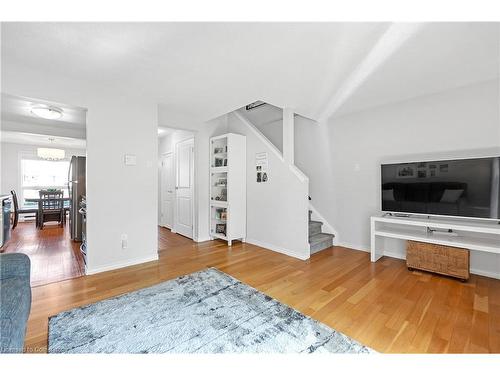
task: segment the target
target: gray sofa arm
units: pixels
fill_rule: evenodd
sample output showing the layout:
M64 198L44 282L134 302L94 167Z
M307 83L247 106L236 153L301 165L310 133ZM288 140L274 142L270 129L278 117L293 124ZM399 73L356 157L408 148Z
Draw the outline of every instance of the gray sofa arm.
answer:
M29 281L30 277L30 260L28 256L24 254L20 253L9 253L7 254L0 254L0 280L16 277L25 278Z

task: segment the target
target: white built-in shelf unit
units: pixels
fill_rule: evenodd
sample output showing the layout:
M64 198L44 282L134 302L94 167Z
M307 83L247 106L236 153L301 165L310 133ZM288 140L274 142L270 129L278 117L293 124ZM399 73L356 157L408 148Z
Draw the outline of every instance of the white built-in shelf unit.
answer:
M210 237L226 240L230 247L233 240L239 240L244 241L246 236L246 137L238 134L230 133L210 138Z

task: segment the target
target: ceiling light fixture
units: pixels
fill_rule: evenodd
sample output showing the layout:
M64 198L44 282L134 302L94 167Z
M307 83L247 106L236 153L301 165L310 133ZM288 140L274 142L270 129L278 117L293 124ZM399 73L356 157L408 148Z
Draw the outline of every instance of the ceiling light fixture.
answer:
M60 119L62 117L63 113L62 109L61 109L57 107L41 105L32 106L30 112L34 115L45 119L54 120Z
M37 155L38 157L46 160L55 161L61 160L65 158L65 150L61 149L51 148L37 148ZM55 140L55 138L50 137L49 140L52 144Z

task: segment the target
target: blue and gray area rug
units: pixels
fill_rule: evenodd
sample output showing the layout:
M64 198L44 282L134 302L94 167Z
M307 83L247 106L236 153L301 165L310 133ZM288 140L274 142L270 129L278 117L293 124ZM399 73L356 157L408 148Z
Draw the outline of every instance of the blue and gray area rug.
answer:
M367 353L372 351L348 337L306 316L270 297L216 269L210 268L147 288L61 313L49 319L49 353L304 353L323 352L346 353Z

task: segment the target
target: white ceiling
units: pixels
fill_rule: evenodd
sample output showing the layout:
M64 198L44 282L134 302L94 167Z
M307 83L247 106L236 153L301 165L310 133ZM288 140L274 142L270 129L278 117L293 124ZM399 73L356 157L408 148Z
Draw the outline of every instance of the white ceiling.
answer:
M424 24L409 35L391 23L2 23L2 64L22 64L37 70L114 87L150 97L169 113L170 123L161 125L175 126L177 120L206 121L257 100L262 100L280 107L289 106L299 114L313 119L347 113L486 80L498 78L500 36L498 24L465 23ZM341 106L330 106L332 100ZM343 92L342 101L335 99ZM360 66L365 74L360 76Z
M60 147L77 148L85 148L86 120L86 109L38 99L15 96L2 93L1 98L1 133L0 140L4 142L17 143L22 144L49 145L53 143ZM62 118L55 120L49 120L41 118L32 114L30 109L36 105L45 105L59 107L62 111ZM48 138L54 138L55 142L50 142Z
M74 106L51 102L47 100L22 97L2 93L1 98L1 115L2 121L11 121L28 123L33 124L48 125L69 126L73 128L85 129L86 123L86 109ZM49 120L36 116L31 113L31 108L37 105L45 105L59 107L62 111L62 117L56 120Z
M64 137L55 137L38 134L27 133L14 131L0 131L0 138L2 142L8 143L25 144L43 146L64 148L71 149L86 149L86 142L84 139L80 139Z
M381 66L364 83L349 99L339 111L338 115L350 113L385 104L392 103L489 80L498 79L500 66L500 23L431 23L420 29L408 42L404 44Z

